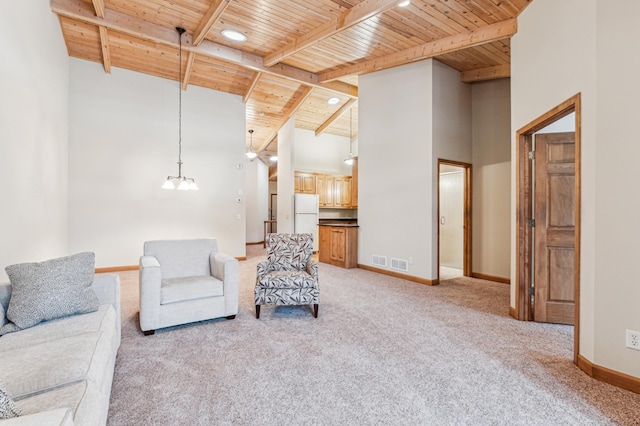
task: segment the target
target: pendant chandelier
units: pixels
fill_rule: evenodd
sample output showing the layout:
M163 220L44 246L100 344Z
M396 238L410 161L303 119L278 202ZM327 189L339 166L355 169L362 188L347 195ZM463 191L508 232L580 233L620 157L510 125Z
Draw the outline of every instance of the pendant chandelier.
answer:
M178 118L179 124L179 139L178 172L178 176L168 176L165 181L162 187L164 189L191 190L198 190L198 186L195 182L194 178L189 178L185 176L182 176L182 162L181 158L182 144L182 128L181 124L182 120L182 72L182 35L186 30L180 27L175 27L179 35L179 78L178 82L179 92L179 114Z
M353 165L354 163L354 159L352 151L352 108L349 109L350 114L349 121L350 126L349 137L349 153L348 157L344 159L344 163L348 165Z
M253 147L252 141L252 137L254 130L250 129L252 130L248 130L251 139L250 144L250 148L246 153L247 158L251 161L253 161L257 156L258 155L255 151Z

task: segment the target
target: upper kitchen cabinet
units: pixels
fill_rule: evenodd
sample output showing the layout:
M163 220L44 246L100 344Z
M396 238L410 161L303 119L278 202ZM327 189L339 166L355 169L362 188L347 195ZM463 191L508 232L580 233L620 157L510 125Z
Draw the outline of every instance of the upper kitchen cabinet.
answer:
M297 193L316 194L317 192L316 175L311 173L295 172L294 175L294 192Z

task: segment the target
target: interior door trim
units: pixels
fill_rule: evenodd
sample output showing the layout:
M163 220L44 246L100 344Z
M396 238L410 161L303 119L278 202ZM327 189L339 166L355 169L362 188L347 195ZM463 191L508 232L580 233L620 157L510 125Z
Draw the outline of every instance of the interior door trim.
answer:
M532 216L532 167L527 154L531 150L534 133L575 111L575 252L574 275L575 312L574 325L574 364L578 364L580 320L580 249L581 161L581 94L578 93L534 120L520 129L516 133L516 247L517 251L516 262L516 291L514 317L519 320L526 321L533 321L533 313L531 308L529 292L533 267L531 246L533 235L532 228L528 226L528 221Z
M452 160L438 159L437 187L438 192L437 197L437 215L436 219L437 223L438 244L437 245L437 275L436 283L439 283L440 275L440 182L440 165L445 164L459 167L464 169L464 207L463 224L464 228L463 239L463 276L471 277L472 271L472 164Z

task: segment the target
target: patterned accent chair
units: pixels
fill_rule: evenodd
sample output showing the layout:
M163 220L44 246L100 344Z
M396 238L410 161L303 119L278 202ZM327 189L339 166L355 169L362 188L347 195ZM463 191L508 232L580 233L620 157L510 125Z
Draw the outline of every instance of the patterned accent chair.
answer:
M216 239L193 239L191 240L176 240L148 241L144 243L144 253L140 260L139 276L140 280L140 326L145 335L153 334L156 329L222 317L234 319L238 311L239 285L239 267L237 259L229 255L220 253Z
M256 319L260 317L260 306L268 304L273 305L313 305L313 316L317 318L319 301L318 264L312 259L313 247L313 234L283 234L269 233L267 237L267 260L258 264L255 291Z

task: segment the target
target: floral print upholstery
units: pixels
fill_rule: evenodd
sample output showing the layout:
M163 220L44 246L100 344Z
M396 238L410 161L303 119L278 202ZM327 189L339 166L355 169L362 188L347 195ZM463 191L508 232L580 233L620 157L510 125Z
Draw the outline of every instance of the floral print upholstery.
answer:
M318 264L312 259L313 247L313 234L267 234L267 260L259 263L257 267L257 274L255 290L255 306L266 304L279 305L301 305L312 304L317 305L319 300L318 271Z

